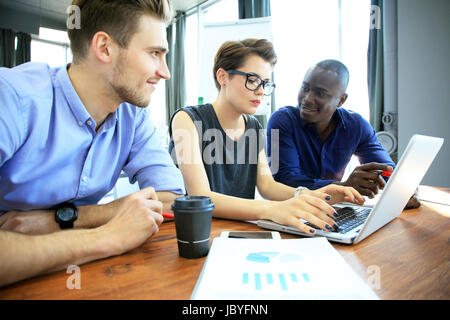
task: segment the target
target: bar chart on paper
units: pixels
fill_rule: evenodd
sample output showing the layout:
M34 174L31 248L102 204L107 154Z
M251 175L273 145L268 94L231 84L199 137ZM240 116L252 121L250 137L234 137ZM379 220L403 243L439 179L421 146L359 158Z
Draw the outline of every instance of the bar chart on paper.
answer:
M200 276L192 295L192 299L232 299L236 300L261 299L378 299L370 289L346 263L336 250L329 243L325 238L273 240L257 239L237 239L215 238ZM333 273L329 272L332 265Z
M260 290L267 289L271 290L277 287L283 291L286 291L292 288L301 286L310 282L310 279L308 273L267 273L246 273L246 272L242 274L242 284L244 285L253 286L254 289L259 291Z
M277 272L242 272L242 284L245 289L260 291L265 290L271 291L276 290L287 291L291 289L297 289L301 287L304 287L311 282L310 276L308 272L299 272L293 268L293 271ZM252 252L247 255L246 259L247 265L253 269L253 270L258 269L258 271L266 269L269 270L274 270L273 266L276 265L279 267L275 270L280 270L280 266L282 270L291 263L297 263L302 261L302 256L295 254L289 254L278 252Z

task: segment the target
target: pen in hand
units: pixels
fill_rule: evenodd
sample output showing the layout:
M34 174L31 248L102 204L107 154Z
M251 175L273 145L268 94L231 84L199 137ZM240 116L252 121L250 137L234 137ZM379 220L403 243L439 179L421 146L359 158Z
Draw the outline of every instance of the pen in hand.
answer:
M390 177L392 175L392 171L389 171L383 170L381 173L382 176L386 177Z
M163 210L162 215L165 219L174 219L174 214L172 213L164 212Z

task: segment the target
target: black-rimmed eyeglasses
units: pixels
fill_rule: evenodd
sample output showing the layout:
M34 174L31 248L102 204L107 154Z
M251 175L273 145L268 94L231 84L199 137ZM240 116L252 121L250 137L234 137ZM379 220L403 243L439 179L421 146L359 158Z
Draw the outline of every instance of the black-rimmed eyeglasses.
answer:
M237 70L227 70L227 73L232 74L236 74L246 76L246 79L245 86L248 90L255 91L259 89L262 85L264 95L269 96L271 95L276 85L272 82L270 81L266 81L262 79L257 75L255 74L242 72Z

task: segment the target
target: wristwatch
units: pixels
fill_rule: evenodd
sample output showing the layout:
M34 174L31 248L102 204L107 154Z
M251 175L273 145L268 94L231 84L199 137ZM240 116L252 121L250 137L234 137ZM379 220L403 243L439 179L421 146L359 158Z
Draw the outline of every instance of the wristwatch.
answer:
M306 187L301 186L297 187L295 192L294 197L296 197L304 190L310 190Z
M55 220L59 225L61 229L68 229L73 228L74 222L75 221L77 220L78 214L76 206L72 203L68 202L64 203L63 203L56 207L55 214Z

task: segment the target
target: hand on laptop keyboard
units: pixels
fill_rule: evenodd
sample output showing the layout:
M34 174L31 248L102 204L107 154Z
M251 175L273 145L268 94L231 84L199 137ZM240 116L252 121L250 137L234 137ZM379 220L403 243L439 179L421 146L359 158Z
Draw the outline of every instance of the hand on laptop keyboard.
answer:
M339 226L332 231L344 234L357 227L363 224L367 218L372 208L357 208L345 207L337 210L338 216L335 220ZM305 224L319 230L319 228L308 222Z

